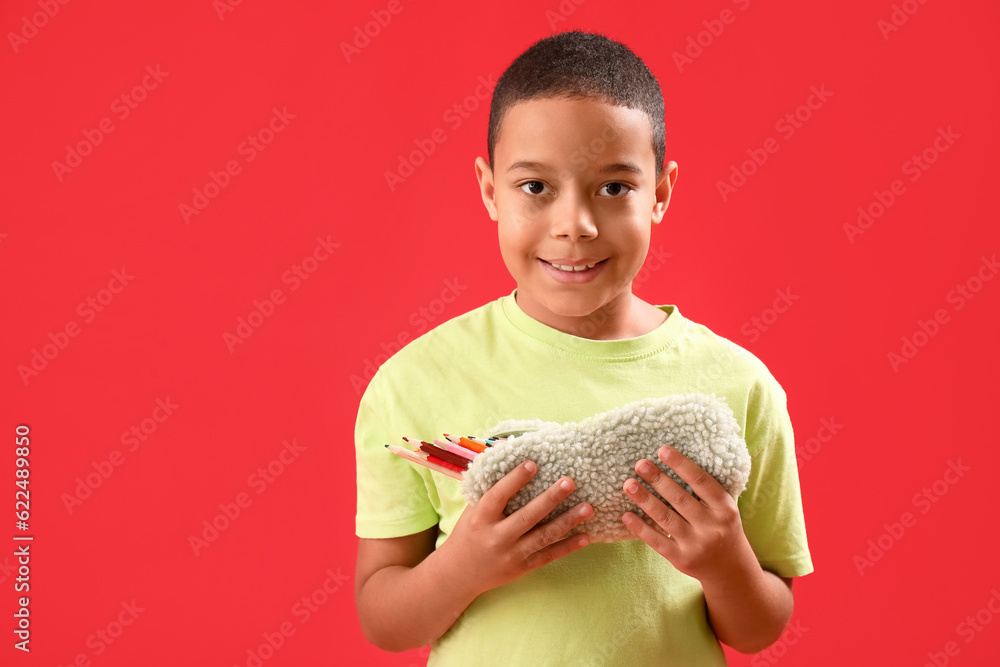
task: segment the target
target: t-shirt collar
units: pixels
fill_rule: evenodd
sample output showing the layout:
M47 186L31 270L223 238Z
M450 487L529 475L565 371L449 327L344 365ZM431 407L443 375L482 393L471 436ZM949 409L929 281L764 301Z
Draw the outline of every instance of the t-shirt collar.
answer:
M501 307L509 322L525 335L568 354L612 360L623 361L653 354L671 344L684 327L686 322L676 305L671 304L655 306L668 314L668 318L657 329L635 338L616 340L597 340L585 338L564 332L549 326L535 319L523 311L515 299L516 287L510 295L500 298Z

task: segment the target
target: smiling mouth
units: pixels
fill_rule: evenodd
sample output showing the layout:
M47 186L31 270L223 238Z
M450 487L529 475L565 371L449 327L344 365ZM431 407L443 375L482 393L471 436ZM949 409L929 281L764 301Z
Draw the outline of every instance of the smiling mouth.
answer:
M599 262L583 265L576 266L556 264L544 260L540 260L559 270L568 273L574 273L586 271L608 260L602 260Z

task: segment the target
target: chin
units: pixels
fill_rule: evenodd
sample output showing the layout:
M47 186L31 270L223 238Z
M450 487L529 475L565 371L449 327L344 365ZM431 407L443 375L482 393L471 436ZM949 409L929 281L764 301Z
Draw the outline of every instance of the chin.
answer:
M604 301L597 295L588 294L574 297L554 296L541 300L542 304L554 314L565 317L589 317L604 305Z

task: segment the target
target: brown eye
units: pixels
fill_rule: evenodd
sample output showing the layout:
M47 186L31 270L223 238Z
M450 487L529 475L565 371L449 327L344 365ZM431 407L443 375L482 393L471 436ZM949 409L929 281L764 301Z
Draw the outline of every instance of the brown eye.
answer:
M545 184L539 181L532 181L524 184L519 188L527 194L531 194L535 195L542 194L545 188ZM529 188L530 192L524 190L524 188Z
M626 190L631 192L632 188L626 184L614 182L608 184L602 188L602 190L606 188L613 190L608 193L613 197L617 197L621 194L623 189L628 189Z

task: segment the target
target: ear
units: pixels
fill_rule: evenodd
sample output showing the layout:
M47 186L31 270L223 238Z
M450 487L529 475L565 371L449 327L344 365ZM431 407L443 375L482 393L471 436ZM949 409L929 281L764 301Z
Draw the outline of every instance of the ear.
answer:
M477 157L475 163L476 174L480 189L483 202L490 216L493 221L498 221L498 210L495 197L495 185L493 181L493 172L486 160L481 157Z
M656 199L653 207L651 221L655 224L661 221L669 204L670 196L677 178L678 170L678 165L674 161L669 161L661 172L660 176L656 184L655 193Z

